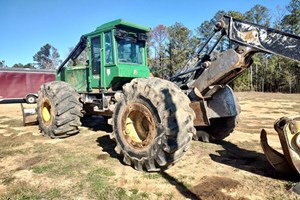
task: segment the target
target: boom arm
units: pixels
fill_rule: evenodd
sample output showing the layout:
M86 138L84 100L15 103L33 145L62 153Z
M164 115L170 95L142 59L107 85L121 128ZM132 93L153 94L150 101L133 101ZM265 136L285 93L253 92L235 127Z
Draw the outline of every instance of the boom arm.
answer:
M77 58L86 47L86 43L87 39L85 36L81 36L79 43L78 43L68 56L62 63L58 68L57 70L57 74L58 72L59 74L64 67L67 62L71 59L73 61Z
M186 83L189 88L195 88L203 95L208 91L210 86L217 85L223 85L227 84L233 80L253 63L252 56L256 53L261 52L275 54L300 62L300 37L292 34L286 33L259 25L225 16L224 15L224 20L217 23L216 27L213 34L219 31L222 33L220 37L214 45L210 52L198 61L195 68L171 78L170 80L176 82L176 79L189 73L194 73ZM210 62L209 55L213 50L221 39L225 34L231 41L239 45L236 49L230 49L226 51L216 60ZM205 46L203 46L200 50L204 50ZM207 45L208 41L203 44ZM198 56L201 52L197 52ZM212 38L211 36L208 40Z
M273 29L262 26L252 23L232 18L225 16L225 26L226 32L230 40L245 46L251 47L259 50L263 52L274 54L281 56L300 62L300 38L299 36L283 32Z
M252 57L255 53L260 52L275 54L300 62L300 37L295 35L290 34L251 23L235 19L229 17L225 17L224 21L221 22L224 35L227 35L231 41L236 43L239 45L235 50L230 49L225 52L216 60L211 62L206 61L205 67L200 74L191 85L196 95L200 97L205 95L208 96L214 93L215 89L210 89L210 86L219 85L225 85L235 78L252 64ZM276 121L274 127L278 134L284 155L278 152L269 146L267 139L267 134L265 130L262 130L261 135L261 145L268 160L273 167L280 172L291 174L294 172L300 174L300 116L288 118L284 117Z

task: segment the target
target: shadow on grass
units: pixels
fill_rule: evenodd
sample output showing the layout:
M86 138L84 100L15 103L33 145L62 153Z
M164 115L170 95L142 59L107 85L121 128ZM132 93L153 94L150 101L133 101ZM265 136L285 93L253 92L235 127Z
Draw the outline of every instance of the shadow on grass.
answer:
M123 156L120 155L116 153L114 149L116 145L116 142L110 139L108 135L106 135L104 136L98 137L96 141L97 141L99 147L100 146L102 149L102 151L107 153L111 156L109 157L115 158L119 160L120 164L125 165L125 164L123 161ZM182 182L171 176L166 172L162 170L163 171L157 172L161 174L161 176L171 184L176 187L179 192L185 197L189 199L197 200L201 198L199 198L182 183Z
M268 162L264 154L255 151L239 148L238 146L227 141L220 141L216 143L219 144L225 149L216 151L220 155L211 154L209 155L213 161L231 166L235 168L253 173L258 175L275 179L295 181L299 180L299 177L283 175L278 173Z
M121 156L116 153L114 149L116 145L116 142L111 139L110 138L108 135L103 135L105 136L98 137L96 141L98 144L98 146L102 148L102 151L108 153L112 158L116 158L123 164Z
M184 183L183 183L175 178L164 171L161 171L160 173L164 179L168 181L171 185L175 186L176 188L185 198L195 200L200 200L200 198L185 186Z
M94 116L86 117L81 119L82 125L83 127L87 127L89 130L94 131L103 131L108 133L112 132L112 126L107 123L107 119L105 117L96 115ZM121 157L121 156L116 153L114 149L116 145L116 142L110 139L109 135L104 135L97 138L96 141L98 144L98 146L102 148L102 151L108 153L110 157L115 158L116 158L123 164ZM106 159L106 155L99 155L98 159Z
M86 127L90 130L95 131L99 131L112 132L112 126L108 124L107 125L107 121L104 117L95 115L96 116L85 117L81 119L82 125L82 126Z

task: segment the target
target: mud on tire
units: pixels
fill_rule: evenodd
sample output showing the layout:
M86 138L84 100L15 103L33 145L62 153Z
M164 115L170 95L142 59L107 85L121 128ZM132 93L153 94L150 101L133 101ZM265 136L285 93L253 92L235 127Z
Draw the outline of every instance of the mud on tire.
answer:
M65 82L57 81L53 81L42 85L38 94L37 107L37 111L39 126L42 134L50 136L52 138L64 138L78 133L79 131L78 127L81 125L80 119L83 115L81 111L82 111L82 104L79 100L79 95L71 85Z
M193 126L194 112L189 106L190 101L186 95L174 84L168 81L156 78L138 78L123 86L123 99L117 103L113 116L112 123L114 131L111 136L117 141L116 152L124 156L124 164L131 165L138 170L156 171L162 168L167 168L181 158L187 149L195 131Z

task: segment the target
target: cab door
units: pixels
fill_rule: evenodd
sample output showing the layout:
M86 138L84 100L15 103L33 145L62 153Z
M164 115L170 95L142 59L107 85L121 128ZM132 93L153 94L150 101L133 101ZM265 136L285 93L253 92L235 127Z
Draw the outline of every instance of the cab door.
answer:
M101 70L102 64L101 59L101 36L99 35L97 36L91 37L90 42L91 46L90 57L90 64L91 74L92 76L90 81L90 85L92 89L99 88L100 84Z

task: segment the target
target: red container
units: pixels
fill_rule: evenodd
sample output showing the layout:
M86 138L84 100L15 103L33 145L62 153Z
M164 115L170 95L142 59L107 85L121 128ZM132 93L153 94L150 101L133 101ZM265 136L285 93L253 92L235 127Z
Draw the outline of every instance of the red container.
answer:
M47 82L54 81L55 79L55 71L38 70L12 69L0 69L0 100L11 99L25 99L28 94L37 94L38 90L39 90L41 85Z

